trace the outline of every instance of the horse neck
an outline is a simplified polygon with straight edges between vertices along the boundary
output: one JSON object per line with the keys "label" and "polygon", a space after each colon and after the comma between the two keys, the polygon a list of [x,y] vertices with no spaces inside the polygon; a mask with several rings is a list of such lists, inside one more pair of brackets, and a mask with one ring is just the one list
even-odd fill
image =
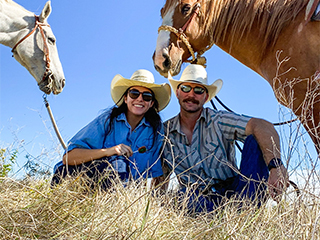
{"label": "horse neck", "polygon": [[[227,11],[220,11],[218,15],[216,11],[209,10],[207,7],[205,15],[203,16],[214,15],[209,25],[208,23],[203,24],[209,28],[203,30],[203,34],[211,37],[211,42],[213,41],[217,46],[229,54],[248,67],[255,71],[259,74],[262,75],[260,68],[261,59],[264,51],[263,44],[262,45],[263,40],[259,32],[259,28],[256,28],[252,25],[251,28],[243,28],[243,26],[237,27],[232,27],[235,25],[239,26],[239,22],[236,23],[232,21],[232,14]],[[234,9],[231,12],[235,11],[233,6],[225,4],[226,9],[230,8]],[[216,0],[211,0],[213,5],[221,4]],[[227,1],[229,4],[233,1]],[[231,18],[227,21],[226,18]],[[225,12],[227,12],[227,16]]]}
{"label": "horse neck", "polygon": [[[289,23],[293,21],[301,10],[306,5],[306,0],[275,1],[263,0],[251,0],[247,1],[237,0],[210,0],[212,1],[201,0],[207,4],[204,16],[207,16],[204,26],[205,26],[207,35],[211,35],[214,43],[222,49],[247,66],[262,76],[261,66],[261,62],[265,56],[274,46],[282,29],[284,29]],[[274,13],[271,16],[270,11]]]}
{"label": "horse neck", "polygon": [[262,59],[262,55],[260,54],[264,52],[264,49],[262,47],[261,41],[257,40],[257,35],[253,34],[247,37],[240,42],[233,39],[240,39],[237,33],[232,40],[229,36],[223,41],[217,41],[216,44],[218,47],[232,56],[240,62],[256,72],[260,75],[264,77],[262,71],[260,67]]}
{"label": "horse neck", "polygon": [[34,14],[21,7],[21,6],[10,0],[0,0],[0,43],[11,48],[29,31],[34,25]]}

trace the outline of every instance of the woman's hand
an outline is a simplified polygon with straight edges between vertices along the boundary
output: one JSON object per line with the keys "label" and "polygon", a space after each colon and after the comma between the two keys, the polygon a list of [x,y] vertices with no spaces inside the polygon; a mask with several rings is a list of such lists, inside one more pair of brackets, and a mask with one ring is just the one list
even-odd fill
{"label": "woman's hand", "polygon": [[128,146],[124,144],[121,144],[117,145],[113,147],[112,147],[116,155],[124,155],[128,157],[132,156],[133,152],[130,146]]}

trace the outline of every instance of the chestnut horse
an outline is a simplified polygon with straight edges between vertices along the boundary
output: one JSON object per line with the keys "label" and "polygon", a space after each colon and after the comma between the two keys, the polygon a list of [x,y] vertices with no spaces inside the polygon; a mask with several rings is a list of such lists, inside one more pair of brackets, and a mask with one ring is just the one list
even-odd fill
{"label": "chestnut horse", "polygon": [[50,1],[47,2],[39,17],[36,16],[11,0],[0,0],[0,43],[11,48],[13,55],[18,62],[28,70],[38,83],[40,90],[47,94],[59,94],[62,90],[65,84],[65,79],[61,63],[60,62],[55,42],[56,42],[55,38],[50,27],[47,23],[47,19],[51,12],[51,8]]}
{"label": "chestnut horse", "polygon": [[259,74],[269,82],[273,89],[276,97],[279,102],[292,110],[298,116],[314,142],[316,149],[320,154],[320,95],[320,43],[319,0],[194,0],[167,0],[161,11],[163,22],[159,29],[156,50],[153,56],[155,69],[162,75],[167,77],[169,70],[172,75],[179,74],[182,62],[186,62],[191,55],[195,63],[196,61],[195,53],[202,54],[214,44],[216,45]]}

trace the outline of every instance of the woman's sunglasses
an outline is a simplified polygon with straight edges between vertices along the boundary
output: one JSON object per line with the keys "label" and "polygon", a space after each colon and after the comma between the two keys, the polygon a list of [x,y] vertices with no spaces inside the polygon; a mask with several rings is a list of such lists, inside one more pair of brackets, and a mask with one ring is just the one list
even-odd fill
{"label": "woman's sunglasses", "polygon": [[129,96],[133,99],[137,99],[140,95],[141,93],[142,95],[142,97],[144,101],[148,102],[152,100],[153,100],[153,96],[151,92],[139,92],[139,91],[135,89],[132,89],[128,91]]}
{"label": "woman's sunglasses", "polygon": [[193,87],[192,87],[189,85],[180,85],[180,89],[185,93],[189,93],[193,88],[194,93],[200,95],[201,95],[207,90],[204,88],[199,86]]}

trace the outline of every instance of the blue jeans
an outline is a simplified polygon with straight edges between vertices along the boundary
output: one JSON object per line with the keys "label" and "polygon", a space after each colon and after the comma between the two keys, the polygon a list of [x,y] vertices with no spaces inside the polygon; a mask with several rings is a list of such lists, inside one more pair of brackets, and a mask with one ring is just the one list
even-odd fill
{"label": "blue jeans", "polygon": [[240,173],[234,178],[228,180],[226,186],[218,187],[214,191],[210,192],[210,191],[204,194],[197,189],[186,193],[186,189],[182,189],[179,194],[183,196],[187,193],[188,201],[188,205],[187,207],[189,211],[200,212],[206,211],[209,212],[213,210],[224,201],[233,197],[240,199],[245,198],[255,202],[259,208],[262,203],[266,201],[267,197],[267,187],[266,182],[269,176],[269,172],[258,144],[252,135],[247,137],[243,148],[240,166]]}
{"label": "blue jeans", "polygon": [[110,162],[110,159],[98,159],[78,165],[63,165],[62,161],[56,164],[54,168],[54,173],[51,182],[51,188],[61,183],[62,180],[68,176],[75,177],[80,175],[88,180],[88,185],[92,188],[99,186],[103,189],[107,189],[111,187],[112,183],[118,176],[120,180],[124,181],[128,179],[129,175],[128,165],[125,166],[126,169],[119,172],[114,168]]}

